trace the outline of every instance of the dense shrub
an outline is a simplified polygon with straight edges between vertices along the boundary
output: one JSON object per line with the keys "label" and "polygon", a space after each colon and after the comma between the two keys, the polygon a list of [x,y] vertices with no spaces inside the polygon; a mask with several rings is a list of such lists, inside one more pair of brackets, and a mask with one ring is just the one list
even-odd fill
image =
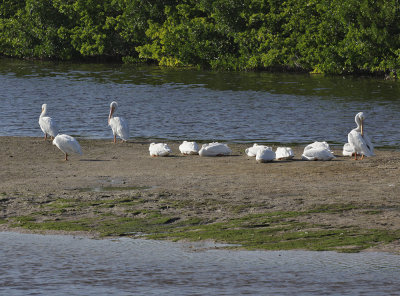
{"label": "dense shrub", "polygon": [[0,54],[13,57],[69,60],[83,58],[109,58],[130,62],[151,61],[168,66],[193,66],[217,69],[244,70],[271,69],[286,69],[340,74],[361,72],[380,73],[395,76],[400,68],[400,5],[398,0],[289,0],[285,1],[269,0],[115,0],[108,1],[92,0],[3,0],[0,4]]}

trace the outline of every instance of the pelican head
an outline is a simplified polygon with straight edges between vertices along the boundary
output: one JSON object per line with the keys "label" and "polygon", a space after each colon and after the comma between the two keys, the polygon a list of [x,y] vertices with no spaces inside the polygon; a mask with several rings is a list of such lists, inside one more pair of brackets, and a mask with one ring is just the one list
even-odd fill
{"label": "pelican head", "polygon": [[363,135],[363,122],[365,118],[364,113],[362,112],[360,112],[356,114],[355,120],[358,126],[360,126],[361,131],[361,135]]}
{"label": "pelican head", "polygon": [[42,109],[41,116],[44,116],[46,114],[47,108],[47,104],[42,104]]}
{"label": "pelican head", "polygon": [[108,119],[108,123],[110,123],[110,119],[111,119],[113,114],[117,108],[118,106],[117,102],[116,101],[112,101],[114,102],[111,102],[110,107],[110,111]]}

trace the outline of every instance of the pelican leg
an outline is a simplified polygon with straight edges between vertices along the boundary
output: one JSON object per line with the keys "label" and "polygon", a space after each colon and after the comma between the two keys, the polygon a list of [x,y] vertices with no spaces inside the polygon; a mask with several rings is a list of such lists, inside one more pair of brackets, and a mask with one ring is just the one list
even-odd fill
{"label": "pelican leg", "polygon": [[47,140],[47,133],[45,133],[44,140]]}
{"label": "pelican leg", "polygon": [[68,161],[68,155],[69,154],[65,153],[65,161]]}
{"label": "pelican leg", "polygon": [[364,158],[364,154],[362,154],[361,159],[362,161]]}
{"label": "pelican leg", "polygon": [[357,157],[357,153],[354,153],[355,157],[354,160],[358,160]]}
{"label": "pelican leg", "polygon": [[116,142],[116,135],[114,135],[114,145]]}

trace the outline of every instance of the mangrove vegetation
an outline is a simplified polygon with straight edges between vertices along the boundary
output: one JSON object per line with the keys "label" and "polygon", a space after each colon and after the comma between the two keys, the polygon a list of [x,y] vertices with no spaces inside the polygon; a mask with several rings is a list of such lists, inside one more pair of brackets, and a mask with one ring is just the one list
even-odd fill
{"label": "mangrove vegetation", "polygon": [[58,60],[75,60],[88,59],[122,61],[128,63],[152,62],[164,66],[186,66],[226,70],[288,70],[335,74],[358,73],[370,73],[396,77],[400,66],[400,4],[398,0],[285,0],[113,0],[108,1],[94,0],[2,0],[0,4],[0,55],[12,57]]}

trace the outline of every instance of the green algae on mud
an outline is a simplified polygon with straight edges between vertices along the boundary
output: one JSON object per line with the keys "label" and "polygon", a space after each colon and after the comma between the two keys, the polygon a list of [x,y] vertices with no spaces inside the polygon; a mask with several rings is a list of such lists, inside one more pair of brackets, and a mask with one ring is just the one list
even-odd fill
{"label": "green algae on mud", "polygon": [[[72,232],[77,231],[96,232],[101,237],[113,237],[117,236],[140,237],[177,241],[184,240],[192,241],[211,240],[232,245],[230,248],[243,248],[251,250],[259,249],[268,250],[294,250],[298,249],[319,251],[358,252],[382,244],[387,244],[400,239],[400,230],[364,229],[355,226],[335,227],[319,224],[303,222],[302,218],[315,214],[328,213],[333,214],[360,209],[361,206],[349,204],[336,204],[317,206],[304,211],[275,211],[264,213],[246,215],[229,219],[221,222],[194,216],[183,218],[175,215],[163,214],[162,210],[168,205],[183,210],[189,205],[184,200],[181,204],[178,200],[168,201],[164,200],[160,201],[158,207],[152,210],[140,208],[140,204],[147,203],[142,199],[133,197],[129,198],[108,199],[93,201],[81,201],[74,199],[58,199],[52,202],[42,205],[28,215],[11,217],[3,221],[11,228],[22,228],[34,231],[43,231],[50,230]],[[91,217],[82,216],[78,212],[88,208],[96,214]],[[364,206],[363,210],[370,216],[380,212],[375,209]],[[117,213],[106,211],[113,207],[121,209]],[[64,215],[69,211],[76,211],[76,215]],[[212,199],[207,202],[212,204]],[[233,208],[233,212],[238,210]]]}

